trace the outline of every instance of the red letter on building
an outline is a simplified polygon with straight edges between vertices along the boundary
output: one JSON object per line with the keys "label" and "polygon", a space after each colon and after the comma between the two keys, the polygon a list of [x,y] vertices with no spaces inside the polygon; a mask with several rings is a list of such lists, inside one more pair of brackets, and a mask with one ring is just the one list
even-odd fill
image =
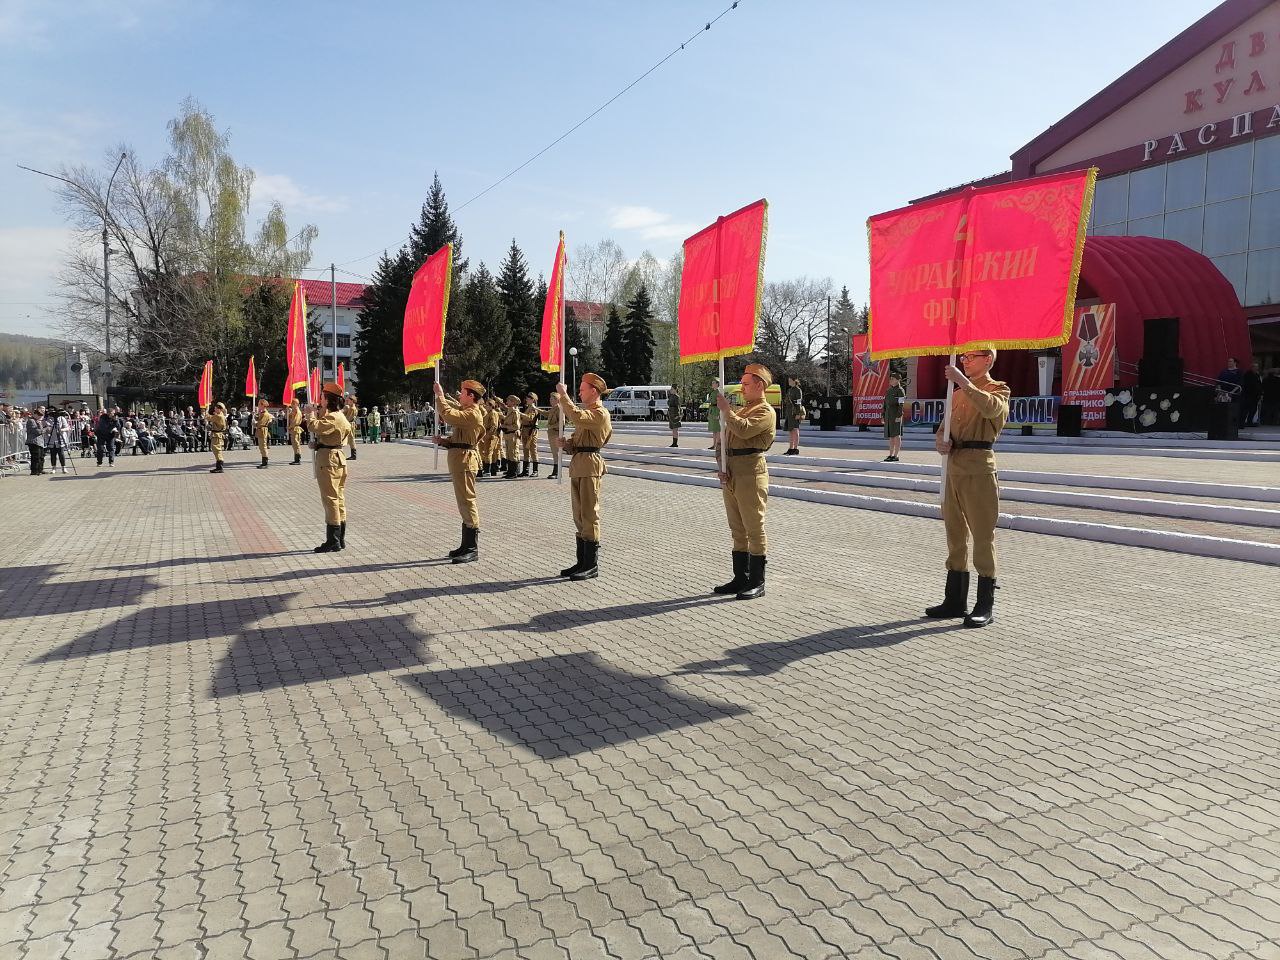
{"label": "red letter on building", "polygon": [[1215,66],[1215,73],[1220,73],[1228,69],[1234,69],[1236,65],[1235,54],[1235,41],[1230,41],[1223,44],[1219,60]]}
{"label": "red letter on building", "polygon": [[1265,52],[1266,46],[1266,36],[1264,32],[1256,32],[1250,35],[1251,43],[1250,57],[1256,57],[1261,55]]}
{"label": "red letter on building", "polygon": [[1186,105],[1184,113],[1188,114],[1204,109],[1200,99],[1203,94],[1203,89],[1197,89],[1195,90],[1186,92]]}
{"label": "red letter on building", "polygon": [[1263,92],[1268,89],[1261,76],[1260,72],[1256,70],[1251,73],[1250,85],[1243,92],[1247,95],[1257,92]]}

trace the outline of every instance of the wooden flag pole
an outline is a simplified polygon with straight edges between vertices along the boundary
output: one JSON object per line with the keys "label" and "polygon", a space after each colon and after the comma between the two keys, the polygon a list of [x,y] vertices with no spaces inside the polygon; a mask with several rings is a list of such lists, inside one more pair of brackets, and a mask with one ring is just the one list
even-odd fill
{"label": "wooden flag pole", "polygon": [[[436,398],[434,387],[440,383],[440,370],[441,360],[437,359],[433,367],[433,411],[435,418],[435,435],[442,435],[442,419],[440,415],[440,401]],[[440,471],[439,458],[440,445],[435,443],[433,470],[438,473]]]}
{"label": "wooden flag pole", "polygon": [[[721,472],[728,474],[727,417],[724,412],[720,410],[719,414],[720,422],[720,441],[718,459]],[[725,391],[726,386],[724,357],[720,357],[719,362],[719,380],[720,386],[718,392],[720,396],[726,396]]]}
{"label": "wooden flag pole", "polygon": [[[556,445],[554,471],[556,475],[558,485],[563,485],[564,478],[560,469],[564,430],[563,432],[564,416],[558,391],[553,399],[559,414],[556,427]],[[559,384],[566,384],[565,375],[565,367],[567,359],[567,332],[564,319],[564,303],[562,295],[560,301],[560,327],[561,353],[559,369]],[[561,277],[561,290],[563,291],[564,272],[567,268],[567,256],[562,266]]]}
{"label": "wooden flag pole", "polygon": [[[954,388],[954,384],[948,377],[944,405],[944,415],[941,429],[945,440],[950,440],[950,430],[952,410],[952,400]],[[942,458],[940,487],[941,501],[944,508],[946,503],[949,455]],[[955,366],[957,359],[956,353],[951,353],[949,362],[950,366]]]}

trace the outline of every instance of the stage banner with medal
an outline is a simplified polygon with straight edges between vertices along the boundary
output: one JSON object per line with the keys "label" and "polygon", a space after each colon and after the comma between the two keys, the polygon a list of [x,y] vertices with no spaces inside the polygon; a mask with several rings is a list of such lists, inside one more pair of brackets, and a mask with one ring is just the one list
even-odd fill
{"label": "stage banner with medal", "polygon": [[1070,334],[1079,272],[1097,170],[1089,169],[978,188],[871,217],[868,221],[871,275],[869,353],[874,359],[959,353],[978,348],[1025,349],[1061,346]]}
{"label": "stage banner with medal", "polygon": [[871,358],[868,335],[855,335],[853,339],[853,368],[852,372],[854,425],[877,425],[883,423],[883,400],[888,387],[889,360],[876,360]]}
{"label": "stage banner with medal", "polygon": [[442,356],[445,327],[451,285],[452,245],[447,244],[427,258],[414,275],[406,307],[402,336],[402,345],[405,373],[433,367]]}
{"label": "stage banner with medal", "polygon": [[543,313],[540,344],[540,365],[544,372],[555,373],[560,371],[563,353],[564,315],[565,237],[561,230]]}
{"label": "stage banner with medal", "polygon": [[1085,428],[1103,429],[1106,421],[1105,393],[1115,385],[1116,330],[1115,325],[1116,303],[1078,307],[1070,337],[1062,350],[1062,403],[1081,405],[1081,425]]}
{"label": "stage banner with medal", "polygon": [[680,361],[684,364],[744,354],[754,350],[756,328],[763,292],[765,247],[768,213],[767,201],[762,199],[716,221],[686,240],[677,319]]}

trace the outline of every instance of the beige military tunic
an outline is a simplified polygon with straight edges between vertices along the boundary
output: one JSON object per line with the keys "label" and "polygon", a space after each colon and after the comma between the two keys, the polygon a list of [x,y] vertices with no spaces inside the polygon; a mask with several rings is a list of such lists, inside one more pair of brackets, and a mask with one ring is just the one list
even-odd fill
{"label": "beige military tunic", "polygon": [[509,463],[516,461],[517,446],[520,418],[518,409],[513,407],[506,407],[503,412],[501,424],[503,443],[504,456]]}
{"label": "beige military tunic", "polygon": [[563,427],[564,419],[559,405],[553,400],[548,410],[547,431],[548,444],[552,462],[557,463],[560,443],[563,438]]}
{"label": "beige military tunic", "polygon": [[301,437],[303,417],[299,403],[295,400],[288,409],[287,422],[287,428],[291,445],[296,458],[301,457]]}
{"label": "beige military tunic", "polygon": [[476,447],[484,433],[484,415],[478,404],[467,408],[447,397],[437,399],[437,411],[439,419],[453,428],[452,434],[444,444],[447,450],[448,464],[460,517],[464,525],[473,529],[479,529],[479,517],[475,483],[476,475],[480,465],[480,457]]}
{"label": "beige military tunic", "polygon": [[210,436],[210,449],[214,454],[216,463],[222,463],[227,431],[227,418],[224,413],[216,412],[210,412],[210,408],[206,407],[204,417],[209,426]]}
{"label": "beige military tunic", "polygon": [[728,479],[722,483],[722,494],[733,542],[733,550],[764,557],[767,553],[767,541],[764,526],[768,495],[769,477],[765,455],[774,442],[777,426],[776,412],[768,402],[762,398],[721,415],[727,435]]}
{"label": "beige military tunic", "polygon": [[566,395],[559,398],[563,416],[576,427],[573,436],[564,442],[564,449],[572,455],[569,471],[572,509],[578,536],[585,540],[598,543],[600,539],[600,514],[599,501],[602,476],[606,473],[605,463],[599,451],[611,440],[611,416],[599,400],[580,408]]}
{"label": "beige military tunic", "polygon": [[314,464],[315,476],[319,486],[327,525],[337,526],[346,521],[345,496],[345,485],[347,478],[347,471],[343,449],[349,442],[353,442],[353,432],[350,423],[341,412],[325,411],[322,415],[308,419],[308,428],[312,436],[312,446],[316,453]]}
{"label": "beige military tunic", "polygon": [[254,422],[255,435],[261,456],[265,461],[268,457],[268,450],[269,430],[275,418],[268,410],[262,410],[256,414]]}
{"label": "beige military tunic", "polygon": [[522,460],[533,462],[538,461],[537,440],[537,424],[540,414],[540,409],[535,405],[531,405],[519,414],[520,423],[522,450]]}
{"label": "beige military tunic", "polygon": [[942,512],[945,525],[948,553],[947,570],[964,571],[968,570],[968,540],[972,540],[974,568],[980,576],[995,578],[997,565],[994,547],[994,534],[999,512],[999,492],[994,453],[992,449],[962,449],[963,442],[995,444],[1008,418],[1010,390],[1007,384],[983,374],[953,393],[950,432],[952,447],[946,466],[946,489]]}

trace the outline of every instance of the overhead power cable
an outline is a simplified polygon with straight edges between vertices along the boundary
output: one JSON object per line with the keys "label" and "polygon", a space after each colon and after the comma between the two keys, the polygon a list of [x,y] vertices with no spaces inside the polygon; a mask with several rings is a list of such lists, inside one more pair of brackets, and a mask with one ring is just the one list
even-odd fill
{"label": "overhead power cable", "polygon": [[[720,20],[739,6],[740,0],[734,0],[731,4],[642,73],[534,154],[455,208],[452,212],[457,213],[505,182],[551,150],[606,109],[612,104],[686,48],[690,44],[707,32]],[[377,250],[337,265],[344,266],[360,262],[383,252],[388,247],[381,247]],[[411,238],[407,237],[393,246],[400,247]]]}

